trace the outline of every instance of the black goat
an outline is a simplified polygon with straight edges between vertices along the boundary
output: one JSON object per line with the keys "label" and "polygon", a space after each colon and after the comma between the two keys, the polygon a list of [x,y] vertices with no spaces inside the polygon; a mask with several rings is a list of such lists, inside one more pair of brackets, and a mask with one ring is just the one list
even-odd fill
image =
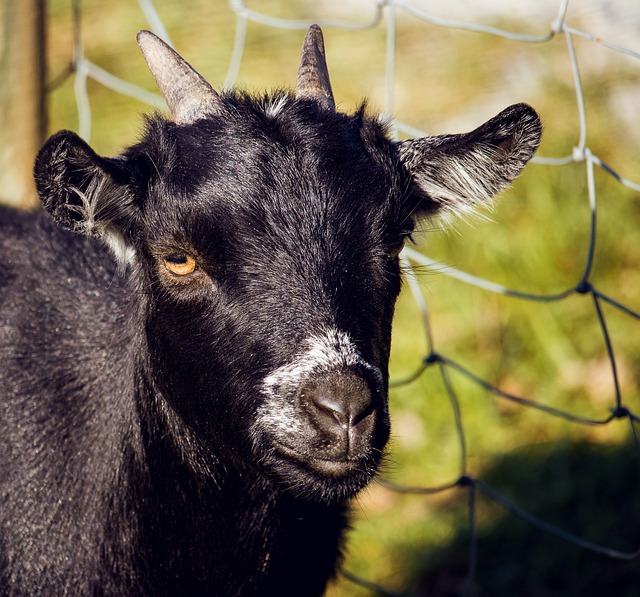
{"label": "black goat", "polygon": [[388,438],[387,384],[392,315],[400,284],[399,253],[418,217],[470,209],[509,184],[537,148],[541,128],[535,112],[526,105],[513,105],[471,133],[392,142],[380,120],[361,109],[351,116],[336,112],[327,72],[320,29],[312,26],[305,39],[295,95],[282,92],[258,98],[238,92],[216,93],[183,59],[151,33],[141,31],[138,41],[174,118],[150,117],[143,140],[115,158],[102,158],[72,132],[60,132],[49,139],[36,159],[35,178],[46,213],[1,212],[0,312],[0,592],[4,595],[320,595],[337,568],[350,499],[374,477]]}

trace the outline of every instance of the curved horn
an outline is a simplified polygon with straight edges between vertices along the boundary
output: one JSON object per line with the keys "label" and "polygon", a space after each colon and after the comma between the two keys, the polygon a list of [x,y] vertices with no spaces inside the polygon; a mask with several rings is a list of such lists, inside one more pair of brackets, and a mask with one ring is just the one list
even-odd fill
{"label": "curved horn", "polygon": [[328,110],[335,111],[335,105],[326,63],[322,31],[318,25],[312,25],[307,32],[303,43],[302,52],[297,78],[296,91],[296,99],[313,99],[322,107]]}
{"label": "curved horn", "polygon": [[211,86],[180,56],[167,44],[151,32],[142,29],[136,37],[144,57],[160,91],[165,99],[174,121],[178,124],[188,124],[208,115],[220,114],[223,109],[219,96]]}

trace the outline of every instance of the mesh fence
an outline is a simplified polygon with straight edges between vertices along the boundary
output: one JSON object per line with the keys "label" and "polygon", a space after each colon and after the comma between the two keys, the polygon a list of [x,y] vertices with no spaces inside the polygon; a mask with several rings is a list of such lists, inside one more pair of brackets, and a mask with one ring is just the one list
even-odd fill
{"label": "mesh fence", "polygon": [[[572,130],[552,118],[544,137],[563,136],[557,143],[548,142],[528,168],[531,176],[579,179],[574,193],[582,203],[570,217],[578,220],[580,244],[566,248],[573,258],[568,266],[554,261],[538,265],[545,269],[544,291],[531,291],[517,271],[506,269],[501,274],[507,281],[498,283],[431,255],[429,246],[421,251],[409,246],[403,252],[406,286],[413,301],[411,320],[414,370],[407,374],[407,366],[392,369],[392,391],[409,393],[414,401],[429,401],[430,386],[439,384],[451,412],[446,432],[457,456],[457,471],[448,471],[435,482],[400,482],[404,475],[388,473],[373,492],[409,495],[418,502],[442,495],[439,504],[455,491],[464,497],[466,517],[458,522],[467,528],[456,579],[443,588],[423,581],[407,589],[397,586],[404,575],[385,573],[392,588],[383,588],[384,579],[374,573],[375,582],[362,577],[371,570],[347,559],[342,581],[345,594],[355,590],[381,595],[424,594],[461,594],[481,593],[483,510],[495,506],[542,534],[554,536],[573,548],[615,560],[634,560],[640,553],[632,539],[620,540],[618,533],[593,541],[590,525],[567,531],[560,516],[550,521],[518,491],[502,491],[482,473],[486,470],[469,439],[466,394],[488,396],[499,417],[511,417],[514,411],[537,412],[536,416],[567,422],[544,439],[559,442],[575,428],[598,429],[598,441],[605,446],[624,442],[632,447],[620,457],[635,463],[625,478],[625,492],[636,499],[626,499],[618,515],[621,526],[639,521],[629,509],[637,508],[639,452],[636,365],[640,364],[633,339],[640,331],[637,290],[638,246],[627,240],[628,266],[615,279],[602,281],[594,271],[599,259],[607,266],[598,242],[635,237],[623,233],[625,226],[636,226],[640,184],[623,174],[590,144],[592,119],[601,130],[612,116],[588,111],[607,70],[616,81],[619,124],[610,141],[627,149],[640,141],[634,127],[640,90],[640,49],[634,46],[633,32],[640,24],[640,10],[631,2],[606,3],[569,1],[508,3],[466,2],[446,10],[434,2],[393,0],[345,2],[338,8],[331,2],[298,3],[285,15],[278,4],[230,0],[228,5],[218,2],[215,11],[228,11],[236,21],[224,85],[230,86],[238,82],[251,36],[277,36],[289,29],[301,33],[314,21],[323,26],[332,69],[332,35],[342,31],[356,37],[364,31],[375,31],[378,48],[371,72],[376,98],[390,117],[403,112],[403,94],[424,94],[424,84],[418,76],[401,89],[401,71],[418,72],[419,64],[407,64],[403,45],[431,39],[441,48],[481,38],[488,44],[509,44],[505,52],[514,58],[498,76],[509,81],[524,47],[543,73],[562,63],[566,66],[566,87],[571,90]],[[498,297],[497,308],[509,309],[513,302],[537,315],[541,306],[566,305],[566,317],[579,312],[578,328],[587,330],[590,362],[580,368],[558,356],[555,372],[587,376],[596,358],[603,389],[595,401],[579,394],[558,403],[545,398],[549,385],[557,384],[556,393],[569,392],[567,381],[546,380],[547,372],[539,369],[527,383],[518,383],[500,367],[498,358],[482,365],[483,353],[469,357],[465,351],[449,356],[446,334],[436,331],[437,319],[429,305],[438,300],[439,283],[425,293],[425,283],[445,276],[449,292]],[[86,48],[82,6],[78,0],[71,5],[71,64],[49,87],[53,92],[72,77],[80,134],[88,140],[92,133],[95,84],[161,109],[164,102],[158,95],[95,64]],[[497,109],[521,99],[511,88],[496,91],[479,83],[459,81],[457,72],[450,72],[443,86],[476,85],[476,100],[457,100],[471,109],[473,119],[502,93]],[[171,33],[165,25],[163,3],[139,0],[139,28],[147,27],[171,43]],[[408,113],[392,120],[397,137],[422,136],[421,117]],[[606,214],[616,202],[625,203],[630,220],[611,222]],[[620,503],[612,502],[592,513],[598,518],[615,512]],[[505,339],[498,350],[504,356],[521,350]],[[564,225],[555,219],[540,222],[543,228]],[[440,244],[459,243],[459,238],[448,236]],[[525,473],[534,478],[542,473],[530,467]],[[441,126],[455,126],[460,123],[451,117]],[[551,594],[523,588],[521,594]],[[421,319],[421,333],[416,333],[415,316]],[[635,117],[624,115],[630,106],[636,110]],[[620,154],[604,149],[615,161]],[[536,94],[545,94],[535,79]],[[192,63],[188,50],[177,47]],[[629,430],[620,435],[621,423]],[[520,557],[515,546],[511,557]],[[410,529],[396,528],[398,535]],[[571,484],[571,469],[565,475]]]}

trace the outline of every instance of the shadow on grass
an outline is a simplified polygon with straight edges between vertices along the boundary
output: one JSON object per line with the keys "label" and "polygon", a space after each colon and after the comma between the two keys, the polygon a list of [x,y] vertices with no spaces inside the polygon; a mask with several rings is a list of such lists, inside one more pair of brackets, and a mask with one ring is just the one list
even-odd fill
{"label": "shadow on grass", "polygon": [[[589,541],[618,551],[634,552],[640,544],[640,466],[636,450],[599,444],[566,442],[560,445],[544,445],[506,455],[481,476],[483,480],[521,507],[543,520]],[[586,550],[551,535],[513,516],[478,492],[476,505],[477,527],[477,565],[468,595],[479,596],[583,597],[588,596],[634,597],[640,595],[640,558],[620,560]],[[414,551],[398,555],[403,558],[413,582],[408,594],[435,597],[462,595],[469,572],[470,533],[462,530],[448,547],[435,553]],[[465,516],[466,501],[462,496],[454,506]]]}

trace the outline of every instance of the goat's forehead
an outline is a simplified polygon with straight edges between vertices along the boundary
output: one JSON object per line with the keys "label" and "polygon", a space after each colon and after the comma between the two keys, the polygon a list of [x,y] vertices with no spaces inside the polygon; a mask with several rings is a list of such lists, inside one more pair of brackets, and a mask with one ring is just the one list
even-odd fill
{"label": "goat's forehead", "polygon": [[[302,231],[319,227],[344,229],[343,223],[348,223],[354,234],[389,219],[386,214],[395,196],[401,195],[401,186],[396,183],[394,163],[380,149],[387,141],[383,128],[374,122],[356,123],[353,118],[342,116],[333,121],[314,121],[310,116],[288,115],[285,106],[266,107],[265,112],[230,121],[222,120],[201,121],[185,128],[169,127],[160,130],[173,141],[162,146],[169,147],[173,157],[163,160],[166,168],[159,168],[149,198],[159,221],[149,223],[155,228],[171,227],[200,229],[209,221],[222,222],[221,228],[225,234],[234,229],[239,231],[287,229]],[[370,132],[362,134],[362,126]]]}
{"label": "goat's forehead", "polygon": [[154,199],[168,211],[175,210],[189,219],[210,214],[231,217],[248,217],[253,220],[257,216],[281,218],[285,224],[290,217],[356,218],[362,221],[375,217],[376,211],[385,210],[400,192],[381,170],[354,156],[352,160],[345,159],[339,164],[326,163],[326,156],[301,156],[282,154],[278,156],[248,156],[241,150],[235,158],[227,161],[201,161],[192,167],[197,168],[197,175],[187,180],[160,180],[153,190]]}
{"label": "goat's forehead", "polygon": [[[352,161],[360,164],[380,162],[380,148],[390,143],[384,124],[373,118],[312,110],[310,106],[300,106],[287,97],[266,98],[261,102],[245,102],[230,106],[229,111],[233,116],[213,116],[184,127],[164,126],[160,123],[161,134],[157,136],[152,128],[150,135],[173,139],[170,143],[175,159],[167,161],[173,166],[176,158],[182,168],[202,169],[203,162],[219,166],[214,172],[218,175],[238,173],[247,174],[244,170],[256,171],[261,167],[272,168],[263,175],[288,168],[321,169],[325,167],[331,172]],[[154,144],[161,152],[167,146]]]}
{"label": "goat's forehead", "polygon": [[[147,222],[151,236],[208,242],[214,237],[218,243],[238,241],[252,237],[266,243],[299,245],[313,241],[339,243],[341,239],[353,244],[360,237],[383,237],[387,233],[394,234],[398,225],[397,219],[386,189],[361,189],[334,181],[317,181],[307,173],[306,178],[273,184],[259,185],[255,184],[248,188],[239,187],[234,181],[216,179],[205,183],[190,192],[160,193],[166,197],[150,212]],[[404,226],[409,224],[405,218]]]}

